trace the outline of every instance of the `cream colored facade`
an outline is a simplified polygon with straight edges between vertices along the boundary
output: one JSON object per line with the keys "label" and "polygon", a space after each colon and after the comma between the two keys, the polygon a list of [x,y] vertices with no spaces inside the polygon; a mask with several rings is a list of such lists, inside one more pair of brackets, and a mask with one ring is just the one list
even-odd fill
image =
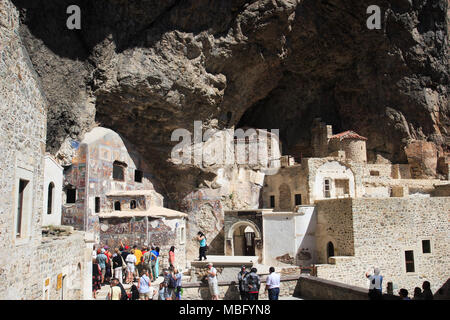
{"label": "cream colored facade", "polygon": [[[434,293],[442,287],[450,277],[449,243],[450,197],[448,180],[432,179],[413,179],[413,169],[409,164],[367,163],[364,138],[350,131],[332,136],[332,127],[321,124],[313,133],[316,157],[302,159],[301,163],[282,161],[282,166],[276,175],[266,176],[262,192],[263,208],[274,210],[263,220],[264,262],[275,263],[280,256],[298,265],[316,264],[319,277],[361,287],[369,287],[364,274],[375,266],[380,268],[384,277],[383,288],[385,293],[389,281],[395,289],[406,288],[411,293],[416,286],[421,287],[423,281],[430,281]],[[302,258],[312,258],[308,261],[300,260],[299,252],[310,252]]]}

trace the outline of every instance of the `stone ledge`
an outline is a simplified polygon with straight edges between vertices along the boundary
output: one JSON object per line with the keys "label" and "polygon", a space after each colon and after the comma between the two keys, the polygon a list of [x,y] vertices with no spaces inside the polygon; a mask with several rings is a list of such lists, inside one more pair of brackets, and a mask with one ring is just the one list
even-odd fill
{"label": "stone ledge", "polygon": [[[207,281],[196,281],[198,282],[194,282],[184,283],[182,284],[183,288],[207,287],[208,287],[208,285]],[[280,281],[283,282],[291,281],[295,281],[299,280],[300,276],[300,275],[291,276],[287,276],[281,277]],[[220,286],[225,286],[238,285],[238,281],[219,281],[218,284]],[[266,282],[266,278],[262,279],[261,280],[261,284]]]}
{"label": "stone ledge", "polygon": [[339,288],[344,290],[345,291],[350,291],[360,293],[367,295],[368,289],[347,284],[330,280],[325,279],[308,275],[301,275],[300,274],[299,279],[304,279],[308,281],[315,282],[329,286],[339,287]]}

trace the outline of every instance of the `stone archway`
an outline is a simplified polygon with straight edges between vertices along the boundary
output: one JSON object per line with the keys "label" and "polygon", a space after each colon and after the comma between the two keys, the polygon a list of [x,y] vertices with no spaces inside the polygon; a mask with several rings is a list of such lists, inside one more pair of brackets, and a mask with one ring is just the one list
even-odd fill
{"label": "stone archway", "polygon": [[249,221],[239,221],[232,225],[227,234],[227,239],[231,245],[230,251],[231,255],[236,256],[253,256],[258,255],[258,250],[256,247],[256,242],[261,240],[261,234],[259,229],[253,222]]}

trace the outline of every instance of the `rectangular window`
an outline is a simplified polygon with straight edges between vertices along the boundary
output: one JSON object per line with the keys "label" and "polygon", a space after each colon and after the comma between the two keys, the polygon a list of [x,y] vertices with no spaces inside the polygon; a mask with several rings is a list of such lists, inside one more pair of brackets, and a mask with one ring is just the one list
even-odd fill
{"label": "rectangular window", "polygon": [[405,251],[405,258],[406,268],[406,272],[415,272],[414,263],[414,255],[412,250],[410,251]]}
{"label": "rectangular window", "polygon": [[325,179],[324,182],[324,197],[326,198],[330,198],[330,181],[329,179]]}
{"label": "rectangular window", "polygon": [[118,161],[114,161],[113,166],[113,179],[116,180],[121,181],[125,181],[125,169],[127,166],[127,164],[123,162]]}
{"label": "rectangular window", "polygon": [[66,191],[66,203],[70,204],[75,203],[76,203],[76,189],[72,188],[68,188]]}
{"label": "rectangular window", "polygon": [[295,194],[295,205],[301,205],[302,203],[301,198],[301,194]]}
{"label": "rectangular window", "polygon": [[370,176],[379,176],[380,175],[379,171],[371,170],[370,172]]}
{"label": "rectangular window", "polygon": [[274,208],[275,206],[275,196],[270,196],[270,208]]}
{"label": "rectangular window", "polygon": [[422,247],[423,253],[431,253],[431,244],[430,240],[422,240]]}
{"label": "rectangular window", "polygon": [[100,197],[95,197],[95,213],[99,213],[100,211]]}
{"label": "rectangular window", "polygon": [[26,190],[27,184],[28,186],[29,181],[21,179],[19,180],[18,199],[17,215],[16,220],[16,237],[20,237],[22,234],[22,226],[24,211],[24,195]]}
{"label": "rectangular window", "polygon": [[185,227],[180,227],[180,244],[184,244],[185,242]]}
{"label": "rectangular window", "polygon": [[135,182],[137,182],[142,183],[143,173],[143,172],[139,170],[135,170]]}

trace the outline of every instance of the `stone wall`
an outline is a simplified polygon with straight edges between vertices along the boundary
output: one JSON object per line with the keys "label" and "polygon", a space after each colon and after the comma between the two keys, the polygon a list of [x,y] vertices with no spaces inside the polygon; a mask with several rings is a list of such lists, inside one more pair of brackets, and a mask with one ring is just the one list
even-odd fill
{"label": "stone wall", "polygon": [[[41,297],[46,300],[82,300],[91,299],[92,291],[92,248],[84,241],[84,233],[77,232],[72,235],[66,237],[54,238],[43,238],[42,244],[37,248],[39,260],[39,272],[32,272],[37,279],[38,283],[35,296],[32,299],[38,299]],[[24,283],[24,291],[28,290],[28,284]],[[58,276],[62,285],[58,288]]]}
{"label": "stone wall", "polygon": [[[0,137],[0,194],[2,201],[0,208],[0,299],[46,299],[45,291],[46,287],[49,299],[89,298],[91,291],[90,251],[86,256],[84,234],[76,234],[58,239],[42,237],[42,221],[44,197],[44,163],[46,136],[46,116],[47,102],[26,51],[19,36],[19,13],[9,0],[0,0]],[[24,192],[24,204],[22,212],[22,227],[20,236],[16,236],[16,230],[19,183],[20,178],[29,181]],[[56,290],[57,278],[59,274],[66,275],[63,289]]]}
{"label": "stone wall", "polygon": [[316,201],[317,226],[316,227],[316,253],[317,263],[327,263],[327,246],[329,242],[333,243],[335,255],[344,256],[352,256],[354,253],[354,228],[352,212],[352,199],[334,199],[330,200]]}
{"label": "stone wall", "polygon": [[315,277],[307,275],[301,275],[298,281],[297,289],[294,294],[305,299],[320,300],[368,300],[368,290],[366,289],[346,284]]}
{"label": "stone wall", "polygon": [[[339,239],[344,239],[348,235],[353,235],[353,242],[354,254],[342,258],[343,252],[340,246],[344,245],[342,241],[337,241],[336,258],[330,259],[332,264],[319,265],[317,269],[317,276],[323,278],[362,287],[368,287],[368,280],[364,277],[364,273],[371,270],[375,265],[379,267],[384,278],[383,285],[385,291],[388,282],[393,282],[395,288],[405,288],[412,293],[415,286],[421,286],[423,281],[430,281],[433,292],[441,288],[450,276],[450,258],[448,254],[450,247],[448,240],[450,197],[436,197],[434,198],[402,198],[331,200],[318,202],[316,206],[320,230],[329,230],[328,234],[333,235]],[[405,255],[406,250],[413,250],[415,272],[406,272]],[[321,257],[325,254],[324,244],[327,240],[327,232],[322,232],[317,236],[318,250],[322,252]],[[423,253],[422,240],[429,240],[431,245],[431,253]]]}
{"label": "stone wall", "polygon": [[[0,299],[30,299],[42,296],[42,285],[36,278],[35,274],[28,271],[39,269],[39,263],[37,249],[41,239],[41,223],[43,207],[43,183],[44,159],[46,132],[46,101],[41,89],[26,51],[19,36],[19,13],[9,0],[0,0],[0,7],[0,123],[0,194],[2,201],[0,209]],[[18,191],[20,178],[28,180],[24,204],[22,237],[16,237],[15,225],[17,216]]]}
{"label": "stone wall", "polygon": [[[276,175],[267,175],[265,178],[265,183],[262,192],[263,208],[270,208],[270,196],[275,196],[275,203],[274,210],[277,211],[284,210],[289,211],[293,209],[295,205],[295,194],[301,194],[302,204],[307,204],[309,195],[307,187],[307,177],[303,166],[297,164],[296,165],[280,168]],[[282,186],[288,185],[290,192],[288,197],[284,196],[284,201],[289,203],[289,205],[282,205],[281,200]]]}

